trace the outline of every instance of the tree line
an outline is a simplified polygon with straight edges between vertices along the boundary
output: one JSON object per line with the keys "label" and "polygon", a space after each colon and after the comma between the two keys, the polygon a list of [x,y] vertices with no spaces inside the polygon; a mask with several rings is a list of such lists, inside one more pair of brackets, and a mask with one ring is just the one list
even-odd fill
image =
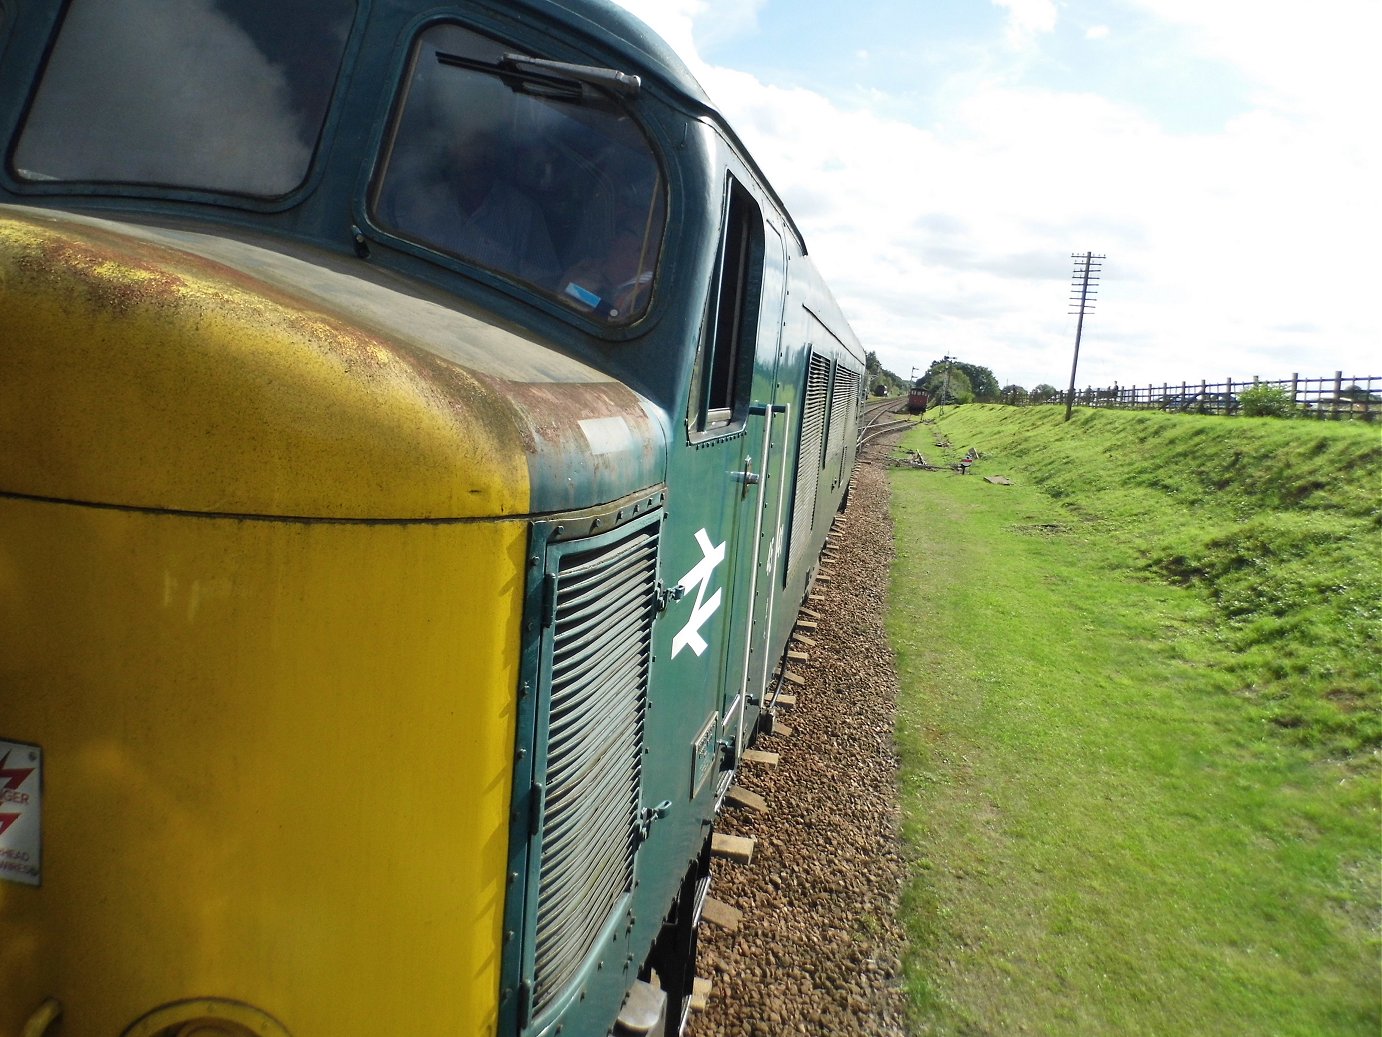
{"label": "tree line", "polygon": [[[1137,388],[1077,389],[1074,402],[1083,406],[1143,408],[1211,413],[1239,413],[1256,416],[1375,419],[1382,411],[1382,392],[1372,391],[1376,377],[1357,378],[1345,389],[1342,371],[1332,378],[1302,379],[1296,374],[1289,379],[1264,382],[1258,380],[1209,384],[1171,386]],[[1015,405],[1058,403],[1065,401],[1065,392],[1045,382],[1030,390],[1014,383],[1001,387],[990,368],[948,358],[933,361],[916,383],[928,394],[930,406],[976,402]],[[906,394],[914,384],[881,366],[876,354],[870,351],[865,354],[869,391],[876,396]]]}
{"label": "tree line", "polygon": [[[1018,404],[1054,402],[1061,398],[1061,390],[1044,383],[1031,390],[1015,384],[1000,387],[998,380],[989,368],[956,360],[934,360],[918,381],[934,405],[977,402]],[[874,395],[897,395],[907,393],[912,386],[907,380],[882,367],[875,353],[871,351],[865,354],[869,388]]]}

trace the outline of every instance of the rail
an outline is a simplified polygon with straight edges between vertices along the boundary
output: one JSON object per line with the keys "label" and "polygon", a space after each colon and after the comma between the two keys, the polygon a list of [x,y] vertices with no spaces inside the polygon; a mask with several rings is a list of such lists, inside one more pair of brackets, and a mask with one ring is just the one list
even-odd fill
{"label": "rail", "polygon": [[867,420],[861,423],[858,432],[856,448],[861,446],[880,435],[914,424],[913,420],[909,417],[886,419],[887,415],[898,413],[898,407],[905,407],[906,397],[891,397],[881,400],[869,401],[862,410]]}

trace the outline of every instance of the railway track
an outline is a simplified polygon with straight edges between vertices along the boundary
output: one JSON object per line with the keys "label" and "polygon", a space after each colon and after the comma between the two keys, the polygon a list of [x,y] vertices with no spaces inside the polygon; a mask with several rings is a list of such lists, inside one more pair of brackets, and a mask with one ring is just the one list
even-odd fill
{"label": "railway track", "polygon": [[790,691],[779,699],[774,731],[759,738],[755,755],[744,762],[717,829],[744,853],[717,859],[701,930],[700,974],[710,982],[703,1009],[694,1014],[686,1031],[695,1037],[753,1037],[791,1033],[901,1037],[905,1033],[901,967],[904,936],[896,914],[906,872],[901,851],[893,735],[897,688],[892,652],[882,628],[892,537],[885,470],[869,460],[883,452],[899,423],[878,428],[856,469],[849,506],[838,522],[822,557],[821,575],[802,613],[788,663]]}
{"label": "railway track", "polygon": [[860,447],[890,433],[900,433],[916,424],[916,419],[905,411],[906,402],[903,398],[894,397],[879,401],[871,401],[862,408],[858,434],[858,443]]}

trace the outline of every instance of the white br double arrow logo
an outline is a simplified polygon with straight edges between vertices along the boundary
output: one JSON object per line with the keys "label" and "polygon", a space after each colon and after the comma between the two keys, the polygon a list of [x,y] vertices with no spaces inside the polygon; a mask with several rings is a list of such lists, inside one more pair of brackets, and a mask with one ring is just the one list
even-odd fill
{"label": "white br double arrow logo", "polygon": [[709,647],[699,630],[716,613],[721,601],[722,592],[719,588],[707,599],[705,595],[715,569],[725,558],[725,542],[713,546],[706,530],[702,529],[695,534],[695,538],[702,551],[702,558],[678,583],[688,592],[694,587],[696,591],[695,602],[687,622],[674,636],[672,644],[672,658],[689,645],[698,657]]}

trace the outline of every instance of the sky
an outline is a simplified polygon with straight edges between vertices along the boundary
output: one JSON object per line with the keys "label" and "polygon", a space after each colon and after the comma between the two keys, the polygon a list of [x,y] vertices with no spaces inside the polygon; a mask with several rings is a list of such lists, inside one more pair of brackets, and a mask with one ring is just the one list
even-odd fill
{"label": "sky", "polygon": [[1080,342],[1077,387],[1305,377],[1382,375],[1382,116],[1382,65],[1373,53],[1382,34],[1382,0],[697,0],[615,0],[650,25],[679,52],[783,199],[863,346],[904,379],[945,355],[992,370],[1001,384],[1068,386],[1077,330],[1070,303],[1074,253],[1106,257]]}

